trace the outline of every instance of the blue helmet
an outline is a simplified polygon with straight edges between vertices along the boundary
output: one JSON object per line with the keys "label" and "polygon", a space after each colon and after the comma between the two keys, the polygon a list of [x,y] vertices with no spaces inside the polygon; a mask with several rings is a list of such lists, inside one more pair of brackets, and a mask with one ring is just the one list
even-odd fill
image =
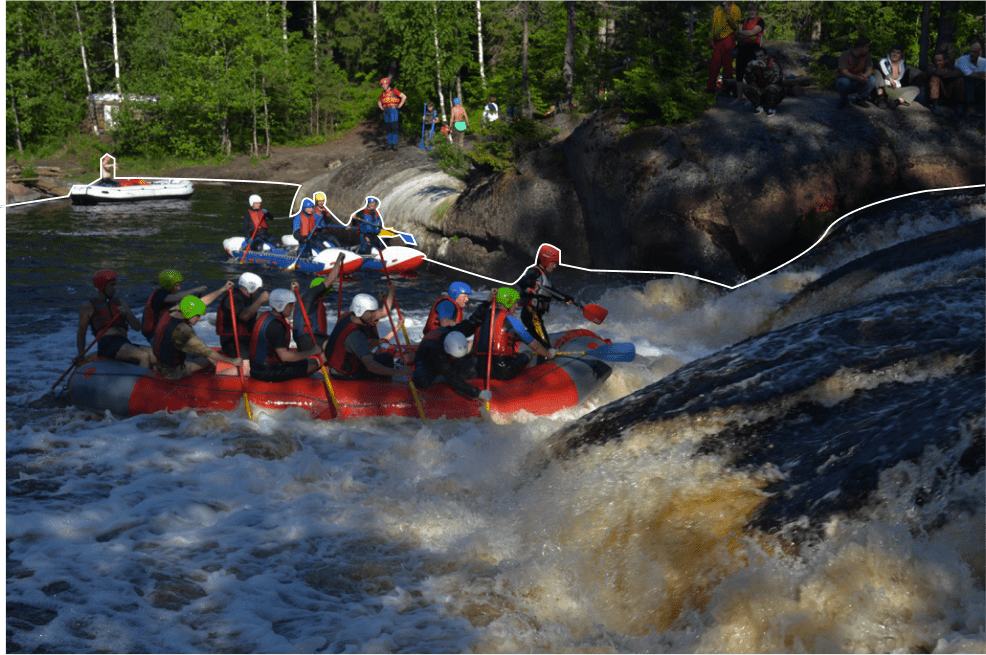
{"label": "blue helmet", "polygon": [[470,295],[472,292],[471,287],[467,284],[463,282],[453,282],[449,288],[449,298],[456,299],[461,294]]}
{"label": "blue helmet", "polygon": [[371,201],[372,202],[379,204],[379,199],[373,196],[370,196],[366,197],[366,202],[368,205]]}
{"label": "blue helmet", "polygon": [[306,198],[303,200],[302,207],[301,205],[302,210],[315,207],[315,203],[310,199]]}
{"label": "blue helmet", "polygon": [[460,104],[461,102],[460,98],[456,97],[454,98],[453,99],[453,105]]}

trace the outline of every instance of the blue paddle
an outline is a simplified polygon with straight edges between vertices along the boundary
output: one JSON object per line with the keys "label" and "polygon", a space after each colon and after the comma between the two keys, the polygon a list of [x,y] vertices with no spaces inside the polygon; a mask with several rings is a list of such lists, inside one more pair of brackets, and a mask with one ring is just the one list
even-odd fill
{"label": "blue paddle", "polygon": [[596,348],[584,351],[566,352],[559,352],[555,355],[585,355],[605,361],[616,362],[628,362],[633,361],[636,355],[634,343],[628,342],[626,343],[619,343],[602,345]]}

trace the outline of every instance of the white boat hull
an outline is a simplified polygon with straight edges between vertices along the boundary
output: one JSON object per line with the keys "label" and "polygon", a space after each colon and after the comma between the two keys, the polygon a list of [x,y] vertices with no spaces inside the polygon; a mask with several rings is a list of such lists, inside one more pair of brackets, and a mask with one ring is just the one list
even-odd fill
{"label": "white boat hull", "polygon": [[[135,184],[115,186],[98,183],[87,185],[74,185],[70,188],[69,196],[73,204],[90,205],[99,203],[116,202],[132,202],[146,200],[181,199],[189,197],[193,192],[194,188],[191,181],[183,179],[155,180],[146,184]],[[128,180],[122,180],[125,184]]]}

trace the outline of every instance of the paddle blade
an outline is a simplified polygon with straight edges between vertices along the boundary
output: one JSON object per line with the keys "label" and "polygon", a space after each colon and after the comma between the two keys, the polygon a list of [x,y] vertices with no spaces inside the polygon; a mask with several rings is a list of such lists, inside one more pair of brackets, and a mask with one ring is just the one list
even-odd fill
{"label": "paddle blade", "polygon": [[602,323],[608,314],[608,310],[600,306],[594,304],[590,304],[582,307],[584,317],[591,322],[598,325]]}
{"label": "paddle blade", "polygon": [[585,354],[605,361],[616,362],[630,362],[634,360],[636,355],[634,343],[630,342],[622,343],[606,344],[590,350]]}

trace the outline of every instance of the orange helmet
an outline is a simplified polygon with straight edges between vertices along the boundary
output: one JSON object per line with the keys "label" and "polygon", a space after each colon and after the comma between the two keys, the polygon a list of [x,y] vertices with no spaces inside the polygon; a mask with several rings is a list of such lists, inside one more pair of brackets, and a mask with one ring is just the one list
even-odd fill
{"label": "orange helmet", "polygon": [[97,272],[93,278],[93,285],[98,291],[103,291],[107,282],[117,279],[117,275],[114,270],[105,269]]}
{"label": "orange helmet", "polygon": [[552,262],[556,263],[560,263],[560,251],[554,247],[549,245],[545,245],[540,248],[537,258],[538,265],[543,267]]}

